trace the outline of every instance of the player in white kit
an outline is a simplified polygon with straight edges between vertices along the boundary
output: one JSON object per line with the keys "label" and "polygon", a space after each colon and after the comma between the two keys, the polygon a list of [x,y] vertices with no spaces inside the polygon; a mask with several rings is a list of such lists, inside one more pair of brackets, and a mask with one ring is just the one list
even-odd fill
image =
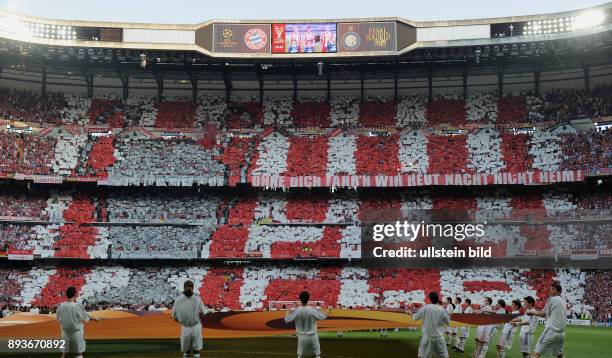
{"label": "player in white kit", "polygon": [[[455,310],[455,306],[451,297],[447,297],[446,300],[446,305],[445,309],[449,316],[453,314]],[[445,339],[447,346],[451,346],[452,342],[453,326],[452,328],[450,325],[446,327],[445,335]]]}
{"label": "player in white kit", "polygon": [[[511,349],[516,329],[512,322],[508,322],[503,325],[502,332],[498,340],[497,344],[498,358],[505,358],[505,349]],[[512,300],[512,314],[520,315],[521,304],[519,300]]]}
{"label": "player in white kit", "polygon": [[[486,343],[488,350],[488,330],[487,325],[479,325],[476,330],[475,343],[473,358],[479,358],[483,349]],[[495,313],[491,306],[493,301],[490,297],[485,297],[483,306],[478,310],[473,313],[490,314]]]}
{"label": "player in white kit", "polygon": [[60,322],[61,336],[65,343],[65,347],[62,354],[62,358],[66,358],[69,353],[74,353],[76,358],[82,358],[86,348],[86,343],[84,337],[84,323],[92,319],[99,322],[101,319],[90,316],[81,305],[75,302],[76,298],[76,289],[70,286],[66,291],[67,301],[62,303],[57,307],[56,314],[56,319]]}
{"label": "player in white kit", "polygon": [[543,311],[530,310],[527,315],[545,318],[545,329],[537,342],[533,354],[533,358],[538,358],[549,353],[559,358],[564,357],[564,344],[567,315],[567,309],[565,300],[560,296],[562,291],[561,285],[557,283],[553,283],[550,288],[550,295]]}
{"label": "player in white kit", "polygon": [[[519,339],[522,353],[524,358],[530,358],[531,354],[532,345],[534,334],[538,324],[538,319],[536,316],[525,313],[522,317],[514,319],[512,322],[513,326],[520,327]],[[530,296],[526,296],[524,300],[526,312],[533,310],[535,305],[535,299]]]}
{"label": "player in white kit", "polygon": [[[451,341],[452,349],[456,351],[458,350],[459,340],[459,334],[462,327],[453,327],[451,331]],[[454,301],[454,313],[460,314],[463,313],[462,303],[462,299],[460,297],[456,297]]]}
{"label": "player in white kit", "polygon": [[[456,351],[460,353],[464,353],[466,341],[469,336],[469,330],[470,330],[469,326],[462,326],[464,327],[459,327],[458,332],[459,340]],[[471,299],[467,298],[466,300],[465,298],[465,308],[462,313],[469,314],[470,314],[474,312],[472,305]]]}
{"label": "player in white kit", "polygon": [[183,284],[184,289],[182,294],[176,298],[172,310],[172,318],[181,325],[181,334],[180,338],[181,346],[181,350],[183,353],[183,357],[188,357],[191,352],[194,358],[200,358],[200,351],[203,347],[202,336],[202,330],[201,317],[207,313],[208,311],[201,301],[200,297],[194,294],[194,283],[189,280]]}
{"label": "player in white kit", "polygon": [[[447,358],[449,357],[443,334],[445,327],[450,324],[450,316],[443,307],[439,305],[439,295],[435,292],[430,292],[429,297],[431,303],[424,306],[413,315],[413,320],[422,320],[422,334],[419,345],[418,358],[428,358],[433,356],[434,354],[442,358]],[[411,315],[410,310],[407,314]]]}
{"label": "player in white kit", "polygon": [[298,339],[298,345],[297,352],[298,358],[302,358],[303,356],[313,354],[316,358],[320,358],[321,352],[319,340],[317,332],[317,321],[326,319],[327,317],[324,313],[319,310],[308,306],[308,302],[310,298],[310,294],[304,290],[299,296],[302,306],[286,312],[285,323],[295,322],[296,332]]}
{"label": "player in white kit", "polygon": [[[489,348],[489,344],[494,338],[496,334],[498,327],[497,323],[492,325],[485,325],[485,331],[484,336],[482,342],[482,347],[480,353],[476,358],[485,358],[487,352]],[[507,314],[505,300],[501,299],[498,302],[496,310],[493,312],[496,314],[503,315]]]}

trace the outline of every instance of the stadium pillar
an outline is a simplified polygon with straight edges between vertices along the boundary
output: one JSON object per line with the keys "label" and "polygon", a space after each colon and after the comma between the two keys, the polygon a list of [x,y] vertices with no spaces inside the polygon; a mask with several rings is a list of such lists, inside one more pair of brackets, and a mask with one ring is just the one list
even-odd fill
{"label": "stadium pillar", "polygon": [[129,95],[129,76],[127,75],[121,75],[120,78],[122,83],[123,95],[123,100],[125,101],[128,99]]}
{"label": "stadium pillar", "polygon": [[41,94],[42,100],[43,100],[43,104],[46,108],[47,94],[47,67],[43,67],[42,74]]}
{"label": "stadium pillar", "polygon": [[431,101],[433,100],[433,69],[431,68],[429,68],[428,75],[428,100]]}
{"label": "stadium pillar", "polygon": [[223,72],[223,76],[225,87],[225,101],[229,103],[231,95],[232,87],[232,83],[231,76],[229,70],[225,69]]}
{"label": "stadium pillar", "polygon": [[498,94],[501,98],[503,96],[504,92],[504,67],[503,65],[499,65],[498,68]]}
{"label": "stadium pillar", "polygon": [[363,101],[364,101],[364,87],[365,75],[365,71],[363,66],[364,65],[360,66],[360,100]]}
{"label": "stadium pillar", "polygon": [[191,79],[192,91],[192,99],[194,103],[197,103],[198,91],[198,78],[194,76],[191,76],[190,81]]}
{"label": "stadium pillar", "polygon": [[590,92],[590,69],[589,65],[585,63],[584,66],[584,79],[585,91]]}
{"label": "stadium pillar", "polygon": [[259,87],[259,103],[263,105],[264,99],[264,82],[262,70],[261,66],[259,65],[257,68],[257,72]]}
{"label": "stadium pillar", "polygon": [[156,73],[155,75],[155,79],[157,84],[157,91],[158,89],[157,96],[157,101],[158,103],[162,102],[163,98],[164,88],[164,80],[163,76]]}
{"label": "stadium pillar", "polygon": [[263,104],[264,100],[264,83],[263,78],[262,76],[259,80],[259,100],[260,104]]}
{"label": "stadium pillar", "polygon": [[295,73],[295,72],[292,73],[293,89],[293,99],[294,103],[297,102],[298,94],[298,86],[297,77]]}
{"label": "stadium pillar", "polygon": [[541,67],[539,66],[537,66],[534,71],[534,92],[535,96],[539,96],[540,94],[540,85],[541,71]]}
{"label": "stadium pillar", "polygon": [[327,88],[326,92],[327,102],[329,103],[331,99],[331,79],[330,72],[329,68],[326,72],[326,76]]}
{"label": "stadium pillar", "polygon": [[464,100],[466,100],[468,95],[468,69],[467,64],[466,66],[463,70],[463,78],[462,76],[463,84],[463,96]]}
{"label": "stadium pillar", "polygon": [[394,65],[394,101],[397,101],[398,99],[398,67],[397,58]]}
{"label": "stadium pillar", "polygon": [[94,75],[92,70],[83,73],[86,85],[87,93],[87,97],[91,99],[92,97],[93,99],[94,79]]}

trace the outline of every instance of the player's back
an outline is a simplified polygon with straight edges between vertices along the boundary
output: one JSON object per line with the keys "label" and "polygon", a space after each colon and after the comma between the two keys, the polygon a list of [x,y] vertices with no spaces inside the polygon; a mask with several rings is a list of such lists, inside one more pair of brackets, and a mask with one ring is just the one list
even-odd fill
{"label": "player's back", "polygon": [[438,305],[428,304],[420,309],[414,316],[414,320],[422,320],[422,329],[423,335],[430,337],[442,337],[441,331],[444,327],[450,323],[450,317],[444,308]]}
{"label": "player's back", "polygon": [[201,323],[200,318],[200,314],[206,314],[206,310],[203,306],[202,302],[199,296],[193,295],[189,297],[183,294],[182,294],[175,300],[172,312],[172,317],[176,319],[181,325],[189,327],[195,326],[197,324]]}
{"label": "player's back", "polygon": [[313,335],[317,333],[317,321],[325,319],[327,317],[322,312],[314,308],[302,306],[297,308],[286,317],[285,320],[288,323],[294,321],[296,328],[296,333],[299,335]]}
{"label": "player's back", "polygon": [[83,321],[89,321],[89,316],[83,307],[79,304],[75,302],[62,302],[57,308],[56,313],[56,317],[60,324],[62,331],[69,333],[73,333],[83,329]]}

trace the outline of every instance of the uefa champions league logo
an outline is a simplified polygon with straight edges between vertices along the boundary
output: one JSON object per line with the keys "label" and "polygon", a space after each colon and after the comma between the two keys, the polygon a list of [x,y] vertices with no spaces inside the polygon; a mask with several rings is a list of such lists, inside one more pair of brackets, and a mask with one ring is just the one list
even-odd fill
{"label": "uefa champions league logo", "polygon": [[228,28],[224,29],[223,30],[222,35],[224,39],[224,42],[231,42],[231,37],[232,39],[233,34],[232,30]]}

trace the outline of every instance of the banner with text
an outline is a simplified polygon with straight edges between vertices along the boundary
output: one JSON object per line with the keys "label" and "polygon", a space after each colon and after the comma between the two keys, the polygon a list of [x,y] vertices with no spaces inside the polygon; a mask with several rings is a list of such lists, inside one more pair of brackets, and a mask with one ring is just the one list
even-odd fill
{"label": "banner with text", "polygon": [[325,176],[298,176],[294,177],[284,176],[250,176],[247,181],[254,187],[270,187],[274,188],[291,187],[405,187],[428,186],[469,186],[492,185],[530,185],[584,181],[585,176],[583,170],[565,171],[546,172],[536,171],[511,173],[507,172],[492,174],[403,174],[395,176],[377,175],[347,175]]}

